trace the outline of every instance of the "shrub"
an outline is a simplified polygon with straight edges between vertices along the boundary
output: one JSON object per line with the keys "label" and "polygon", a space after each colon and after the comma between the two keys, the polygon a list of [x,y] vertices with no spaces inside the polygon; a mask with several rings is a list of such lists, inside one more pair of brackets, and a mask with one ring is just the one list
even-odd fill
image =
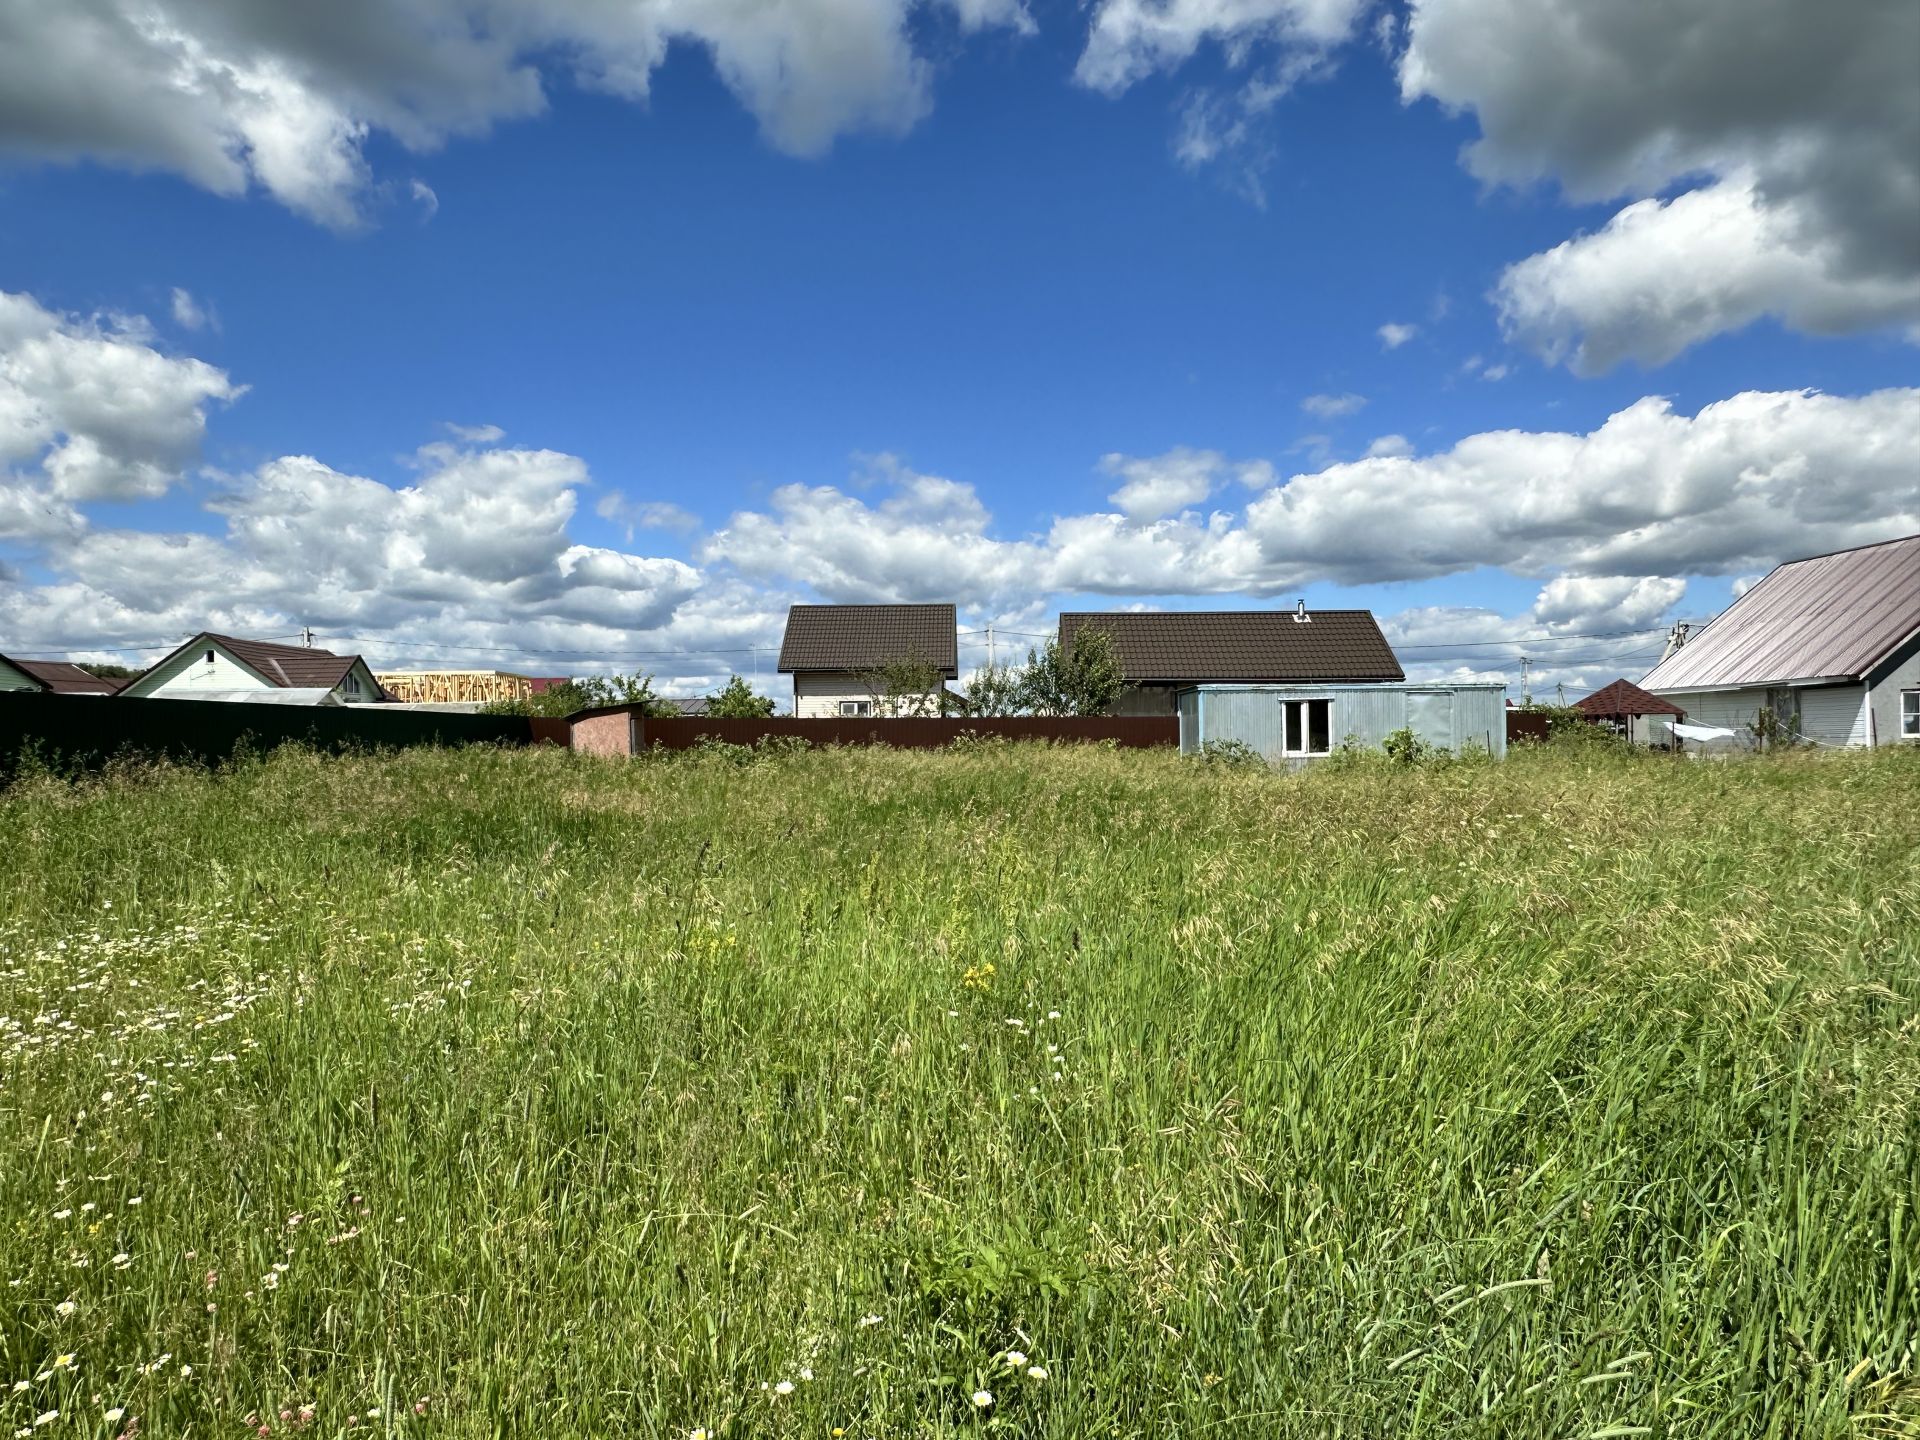
{"label": "shrub", "polygon": [[1197,756],[1201,763],[1231,769],[1267,769],[1267,761],[1259,751],[1245,742],[1233,739],[1206,741]]}

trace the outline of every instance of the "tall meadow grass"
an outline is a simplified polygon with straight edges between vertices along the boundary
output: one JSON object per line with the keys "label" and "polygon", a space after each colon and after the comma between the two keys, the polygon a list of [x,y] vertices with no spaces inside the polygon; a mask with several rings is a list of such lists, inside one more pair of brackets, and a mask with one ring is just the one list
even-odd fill
{"label": "tall meadow grass", "polygon": [[819,1436],[1828,1437],[1920,1434],[1920,754],[1706,764],[1533,752],[1504,764],[1252,774],[1150,754],[1003,745],[964,755],[861,751],[621,762],[485,749],[325,759],[292,748],[216,772],[130,765],[86,781],[28,776],[0,798],[0,1435]]}

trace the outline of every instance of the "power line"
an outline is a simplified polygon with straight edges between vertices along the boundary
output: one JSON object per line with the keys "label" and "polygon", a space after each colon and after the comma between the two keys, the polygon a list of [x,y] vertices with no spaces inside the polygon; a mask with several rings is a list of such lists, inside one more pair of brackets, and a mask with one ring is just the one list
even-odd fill
{"label": "power line", "polygon": [[[141,644],[110,642],[90,639],[64,642],[46,642],[47,647],[56,647],[62,650],[101,650],[117,652],[145,652],[176,649],[186,641],[179,639]],[[58,655],[36,651],[10,651],[17,659],[63,659],[65,655]],[[300,638],[299,631],[292,634],[252,638],[268,641],[292,640]]]}
{"label": "power line", "polygon": [[1627,638],[1665,632],[1666,626],[1653,626],[1636,630],[1524,636],[1478,641],[1408,643],[1392,645],[1396,652],[1405,650],[1446,649],[1446,650],[1556,641]]}

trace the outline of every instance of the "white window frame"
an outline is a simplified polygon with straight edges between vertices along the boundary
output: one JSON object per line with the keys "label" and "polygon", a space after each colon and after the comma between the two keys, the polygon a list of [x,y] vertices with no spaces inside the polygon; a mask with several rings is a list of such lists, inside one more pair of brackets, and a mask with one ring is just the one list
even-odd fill
{"label": "white window frame", "polygon": [[357,696],[362,693],[358,675],[350,670],[345,677],[343,687],[346,693]]}
{"label": "white window frame", "polygon": [[843,699],[838,702],[838,713],[841,718],[869,718],[872,713],[872,702],[868,700],[859,700]]}
{"label": "white window frame", "polygon": [[[1330,755],[1332,751],[1334,728],[1334,699],[1330,697],[1293,697],[1281,700],[1282,736],[1281,755],[1286,758],[1316,758]],[[1305,748],[1312,729],[1305,707],[1321,703],[1327,707],[1326,748],[1317,750]],[[1301,705],[1302,733],[1297,746],[1291,714],[1291,706]]]}
{"label": "white window frame", "polygon": [[1901,740],[1920,739],[1920,689],[1908,689],[1900,692],[1900,708],[1898,714],[1899,732]]}

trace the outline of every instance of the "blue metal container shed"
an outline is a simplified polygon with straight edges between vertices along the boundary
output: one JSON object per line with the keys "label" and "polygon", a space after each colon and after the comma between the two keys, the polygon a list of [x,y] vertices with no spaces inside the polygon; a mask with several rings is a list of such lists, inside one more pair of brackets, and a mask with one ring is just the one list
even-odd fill
{"label": "blue metal container shed", "polygon": [[1505,685],[1500,682],[1452,682],[1427,684],[1408,682],[1318,685],[1200,685],[1180,691],[1176,697],[1182,753],[1198,753],[1208,742],[1239,741],[1274,763],[1303,764],[1327,755],[1347,741],[1376,749],[1394,732],[1407,728],[1424,741],[1458,755],[1473,744],[1502,759],[1506,752]]}

